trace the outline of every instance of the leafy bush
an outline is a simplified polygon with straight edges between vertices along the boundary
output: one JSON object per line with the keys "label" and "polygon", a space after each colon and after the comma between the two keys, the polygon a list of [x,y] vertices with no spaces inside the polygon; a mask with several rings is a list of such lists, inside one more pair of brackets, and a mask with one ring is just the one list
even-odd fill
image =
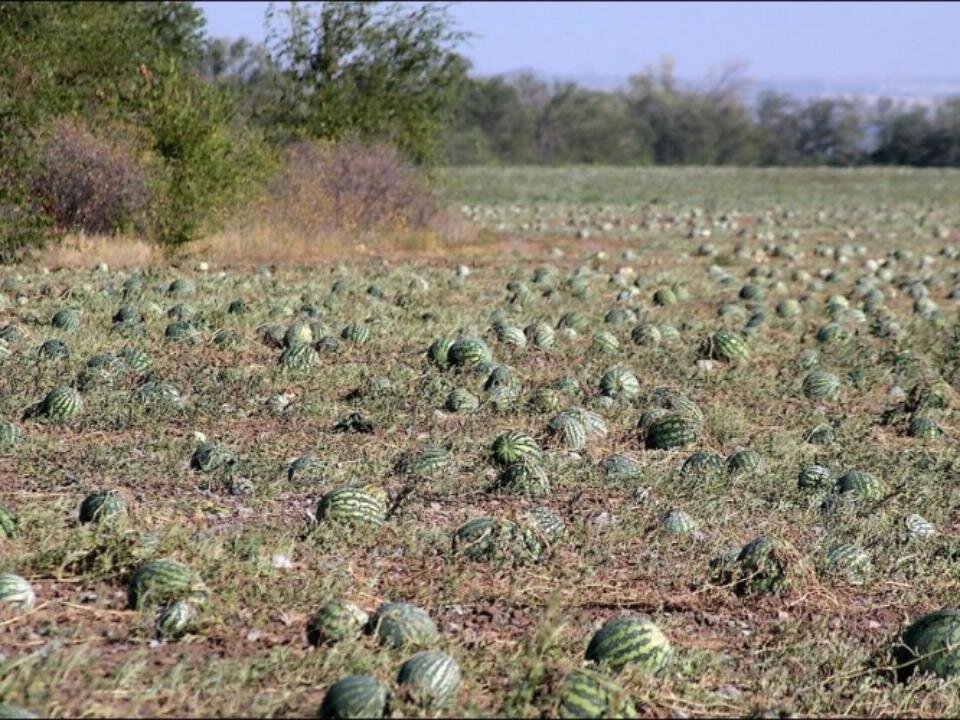
{"label": "leafy bush", "polygon": [[137,151],[130,138],[116,137],[109,139],[96,136],[78,120],[58,118],[39,136],[37,152],[37,165],[32,174],[30,184],[32,195],[58,230],[80,230],[90,234],[136,229],[142,231],[146,229],[146,213],[152,198],[146,170],[137,158]]}
{"label": "leafy bush", "polygon": [[337,230],[363,234],[376,231],[416,229],[426,227],[438,212],[438,203],[424,174],[391,146],[384,144],[368,146],[354,139],[337,143],[303,141],[288,148],[282,169],[270,183],[267,201],[262,213],[274,223],[287,225],[293,231],[306,236]]}

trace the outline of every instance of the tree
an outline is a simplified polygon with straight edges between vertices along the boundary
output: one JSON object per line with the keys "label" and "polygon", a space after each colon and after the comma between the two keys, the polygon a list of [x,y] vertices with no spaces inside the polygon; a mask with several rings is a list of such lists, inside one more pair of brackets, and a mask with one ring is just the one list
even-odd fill
{"label": "tree", "polygon": [[302,135],[335,140],[351,134],[368,139],[390,138],[407,154],[419,162],[436,159],[444,122],[448,119],[466,78],[467,62],[454,51],[467,34],[455,30],[445,6],[425,5],[412,8],[396,3],[347,1],[322,3],[319,8],[294,3],[279,13],[272,6],[268,14],[268,44],[272,60],[279,69],[279,101],[273,119],[291,138]]}

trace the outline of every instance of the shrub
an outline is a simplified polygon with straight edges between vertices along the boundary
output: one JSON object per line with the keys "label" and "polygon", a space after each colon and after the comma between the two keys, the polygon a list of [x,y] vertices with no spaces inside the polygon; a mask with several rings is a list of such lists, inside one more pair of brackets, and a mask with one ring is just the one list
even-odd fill
{"label": "shrub", "polygon": [[338,230],[362,234],[388,230],[397,231],[425,228],[434,218],[440,208],[424,173],[402,157],[398,151],[385,143],[369,146],[353,140],[334,143],[302,141],[288,148],[282,169],[270,184],[265,214],[271,222],[288,226],[291,231],[307,236]]}
{"label": "shrub", "polygon": [[142,232],[146,229],[146,213],[152,199],[147,173],[137,158],[137,152],[132,141],[122,137],[105,138],[96,136],[81,123],[73,119],[57,118],[38,138],[37,163],[30,182],[32,195],[59,231],[83,231],[89,234],[110,234],[116,231],[136,230]]}

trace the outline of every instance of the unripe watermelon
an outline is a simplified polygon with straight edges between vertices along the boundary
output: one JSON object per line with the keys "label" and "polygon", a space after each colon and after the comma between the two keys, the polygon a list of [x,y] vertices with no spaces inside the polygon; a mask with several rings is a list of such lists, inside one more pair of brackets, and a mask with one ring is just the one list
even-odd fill
{"label": "unripe watermelon", "polygon": [[417,606],[402,602],[388,602],[378,608],[370,622],[370,626],[378,638],[380,644],[397,649],[408,647],[422,647],[435,643],[439,637],[439,632],[434,622],[424,610]]}
{"label": "unripe watermelon", "polygon": [[430,707],[442,706],[452,700],[459,686],[461,675],[460,668],[451,657],[439,650],[426,650],[417,653],[402,665],[397,677],[397,684],[404,688],[414,701],[421,706]]}
{"label": "unripe watermelon", "polygon": [[385,718],[388,698],[388,689],[372,677],[359,675],[344,677],[330,687],[325,695],[317,716],[322,720],[349,720],[367,718]]}
{"label": "unripe watermelon", "polygon": [[190,600],[194,602],[205,602],[207,590],[199,574],[177,561],[166,559],[158,559],[139,568],[132,576],[128,586],[128,604],[131,609],[139,610],[149,606],[162,605],[180,600]]}
{"label": "unripe watermelon", "polygon": [[354,604],[333,600],[323,604],[312,617],[308,625],[307,634],[309,642],[313,645],[317,645],[340,642],[351,637],[357,637],[369,621],[369,615]]}
{"label": "unripe watermelon", "polygon": [[604,673],[589,669],[577,669],[568,674],[564,679],[559,691],[559,705],[556,716],[565,720],[591,720],[597,718],[637,718],[636,709],[628,695],[617,682]]}
{"label": "unripe watermelon", "polygon": [[618,673],[628,664],[647,673],[656,674],[664,670],[670,659],[671,651],[669,642],[657,626],[648,620],[637,617],[623,616],[609,620],[591,638],[585,654],[585,658]]}

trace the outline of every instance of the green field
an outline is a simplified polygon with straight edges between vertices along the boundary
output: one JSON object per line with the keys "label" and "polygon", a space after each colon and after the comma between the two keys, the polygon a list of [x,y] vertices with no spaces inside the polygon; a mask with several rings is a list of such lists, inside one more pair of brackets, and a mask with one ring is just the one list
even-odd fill
{"label": "green field", "polygon": [[[422,258],[274,268],[177,266],[53,271],[14,266],[1,272],[0,423],[0,572],[22,577],[34,595],[0,576],[0,718],[17,706],[43,716],[315,716],[331,684],[348,675],[370,675],[387,688],[394,716],[552,716],[573,713],[570,672],[597,669],[596,712],[661,716],[957,715],[960,647],[948,646],[909,678],[911,655],[893,649],[905,628],[928,612],[956,605],[960,572],[958,420],[960,373],[960,172],[869,170],[475,169],[442,170],[444,190],[481,229],[482,246]],[[401,666],[420,649],[443,650],[462,672],[447,702],[430,702],[397,679]],[[590,638],[607,621],[622,615],[644,617],[657,626],[621,667],[599,659]],[[418,604],[437,626],[400,648],[381,641],[375,610],[391,600]],[[315,644],[310,619],[328,600],[356,605],[371,621],[344,624],[341,639]],[[83,499],[102,490],[118,490],[120,511],[81,523]],[[186,566],[184,582],[146,583],[138,568],[169,558]],[[909,647],[921,652],[960,634],[960,618],[947,616]],[[157,620],[177,600],[197,611],[178,638],[164,632]]]}

